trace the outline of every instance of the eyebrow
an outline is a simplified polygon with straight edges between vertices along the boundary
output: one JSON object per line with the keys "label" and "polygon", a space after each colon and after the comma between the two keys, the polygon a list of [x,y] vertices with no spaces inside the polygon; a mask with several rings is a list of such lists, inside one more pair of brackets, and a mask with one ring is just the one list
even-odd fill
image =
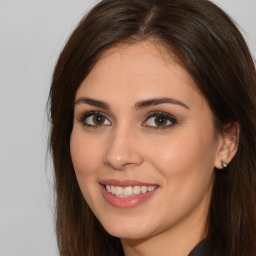
{"label": "eyebrow", "polygon": [[82,98],[78,98],[75,102],[75,105],[83,103],[86,104],[108,110],[110,109],[110,105],[102,101],[89,98],[84,97],[80,97]]}
{"label": "eyebrow", "polygon": [[135,109],[138,110],[146,107],[153,106],[161,104],[168,103],[178,105],[183,107],[187,109],[189,109],[189,107],[187,105],[180,101],[172,98],[168,98],[164,97],[165,98],[156,98],[143,101],[141,101],[135,104]]}
{"label": "eyebrow", "polygon": [[[180,101],[172,98],[168,98],[164,97],[165,98],[155,98],[147,100],[140,101],[135,104],[135,110],[139,110],[147,107],[167,103],[178,105],[183,107],[187,109],[189,109],[189,107],[187,105]],[[110,110],[111,108],[109,104],[105,102],[98,100],[85,97],[80,97],[82,98],[78,98],[75,102],[75,105],[81,104],[82,103],[101,108],[106,110]]]}

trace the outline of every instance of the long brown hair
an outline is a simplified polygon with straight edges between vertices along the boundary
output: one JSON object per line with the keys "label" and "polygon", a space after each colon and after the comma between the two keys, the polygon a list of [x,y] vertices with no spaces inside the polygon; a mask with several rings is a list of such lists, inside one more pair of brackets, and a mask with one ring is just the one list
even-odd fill
{"label": "long brown hair", "polygon": [[50,144],[54,164],[56,192],[56,227],[59,250],[61,256],[85,256],[124,255],[119,239],[111,236],[104,230],[89,208],[80,191],[75,175],[70,154],[70,136],[72,131],[75,94],[78,88],[100,57],[102,52],[118,43],[135,43],[142,40],[151,39],[165,46],[168,50],[176,55],[180,62],[193,78],[199,90],[207,101],[215,118],[216,131],[221,131],[226,123],[234,122],[239,123],[240,129],[238,150],[236,155],[226,171],[215,170],[216,174],[207,227],[210,242],[216,255],[239,256],[243,255],[256,256],[256,118],[256,77],[254,63],[247,46],[241,34],[230,18],[220,9],[208,0],[103,0],[89,12],[87,16],[82,20],[71,36],[59,57],[53,76],[49,98],[51,127]]}

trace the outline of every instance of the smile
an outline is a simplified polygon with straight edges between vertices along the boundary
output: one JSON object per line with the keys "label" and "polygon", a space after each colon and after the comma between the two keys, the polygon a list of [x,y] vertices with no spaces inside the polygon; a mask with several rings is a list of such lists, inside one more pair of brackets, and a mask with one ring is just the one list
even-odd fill
{"label": "smile", "polygon": [[159,186],[155,184],[151,184],[137,181],[127,180],[119,181],[121,180],[104,180],[99,183],[102,193],[103,197],[108,204],[117,208],[132,208],[140,205],[147,201],[154,196],[155,192],[158,190]]}
{"label": "smile", "polygon": [[110,193],[118,197],[130,197],[141,194],[145,194],[145,193],[153,191],[158,186],[129,186],[123,187],[110,185],[106,185],[106,190]]}

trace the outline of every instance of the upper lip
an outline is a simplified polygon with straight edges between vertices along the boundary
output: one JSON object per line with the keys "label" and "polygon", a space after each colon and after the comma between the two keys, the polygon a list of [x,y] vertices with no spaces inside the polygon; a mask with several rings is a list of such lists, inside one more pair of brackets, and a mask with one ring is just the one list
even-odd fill
{"label": "upper lip", "polygon": [[99,183],[102,185],[108,185],[124,187],[131,186],[158,186],[158,185],[154,183],[150,183],[144,182],[133,180],[124,180],[108,179],[104,179],[106,180],[101,180]]}

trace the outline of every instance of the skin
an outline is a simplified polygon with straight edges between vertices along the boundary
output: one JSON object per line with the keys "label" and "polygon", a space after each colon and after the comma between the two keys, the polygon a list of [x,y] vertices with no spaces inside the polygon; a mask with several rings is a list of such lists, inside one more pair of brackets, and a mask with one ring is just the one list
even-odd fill
{"label": "skin", "polygon": [[[105,52],[78,89],[76,96],[73,130],[71,136],[71,155],[78,182],[84,197],[90,207],[107,232],[112,235],[120,238],[126,255],[155,255],[186,256],[200,240],[204,238],[206,222],[214,180],[214,167],[222,168],[220,164],[221,159],[228,161],[232,158],[235,149],[234,145],[228,137],[218,135],[214,127],[212,114],[205,99],[200,95],[191,77],[164,48],[149,41],[144,41],[139,43],[115,46]],[[159,185],[151,199],[138,206],[126,209],[111,206],[103,197],[99,184],[102,179],[133,180]],[[144,100],[167,97],[177,100],[183,104],[165,103],[136,109],[135,104]],[[148,118],[149,112],[161,111],[176,118],[177,122],[168,122],[163,125],[166,129],[161,129],[155,117]],[[82,120],[81,116],[91,111],[102,112],[107,118],[99,125],[86,127],[85,123],[95,125],[92,118],[87,118]],[[111,109],[105,109],[100,106],[93,106],[82,101],[82,96],[107,103]]]}

